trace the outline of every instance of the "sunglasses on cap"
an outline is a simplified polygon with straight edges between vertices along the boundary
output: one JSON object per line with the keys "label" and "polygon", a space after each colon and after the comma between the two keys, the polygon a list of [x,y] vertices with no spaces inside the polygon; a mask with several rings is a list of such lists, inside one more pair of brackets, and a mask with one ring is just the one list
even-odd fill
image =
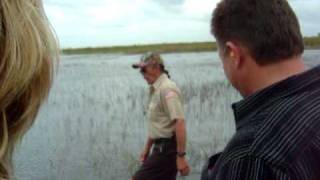
{"label": "sunglasses on cap", "polygon": [[155,54],[151,52],[148,52],[141,57],[141,61],[146,62],[144,61],[148,61],[146,60],[152,58],[152,56]]}

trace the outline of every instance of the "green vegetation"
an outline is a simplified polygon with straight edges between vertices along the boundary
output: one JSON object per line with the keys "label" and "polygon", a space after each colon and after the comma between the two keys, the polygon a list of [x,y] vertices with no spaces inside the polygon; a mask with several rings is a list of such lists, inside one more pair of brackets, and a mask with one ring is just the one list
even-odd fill
{"label": "green vegetation", "polygon": [[86,54],[105,53],[116,53],[133,54],[144,53],[150,51],[164,52],[168,53],[179,52],[196,52],[209,51],[213,51],[217,49],[216,43],[210,42],[203,42],[199,43],[184,43],[162,44],[144,45],[124,46],[104,47],[90,48],[68,49],[63,49],[63,53],[66,54]]}
{"label": "green vegetation", "polygon": [[[98,47],[94,48],[88,47],[89,48],[68,49],[64,49],[62,50],[63,54],[69,55],[70,54],[86,54],[109,53],[116,53],[131,54],[135,54],[144,53],[150,51],[155,51],[164,53],[185,52],[200,52],[213,51],[217,50],[217,46],[215,42],[197,42],[195,43],[173,43],[163,44],[141,45],[125,46],[103,47]],[[310,37],[305,37],[304,39],[306,48],[309,49],[320,49],[320,32],[318,36]]]}
{"label": "green vegetation", "polygon": [[311,49],[320,49],[320,34],[319,32],[318,36],[314,37],[305,37],[304,39],[306,48]]}

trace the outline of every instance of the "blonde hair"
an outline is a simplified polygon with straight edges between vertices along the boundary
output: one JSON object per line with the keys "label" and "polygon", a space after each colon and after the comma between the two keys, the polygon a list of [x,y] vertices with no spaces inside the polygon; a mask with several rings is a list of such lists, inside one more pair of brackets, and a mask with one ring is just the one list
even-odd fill
{"label": "blonde hair", "polygon": [[38,112],[40,106],[47,96],[51,86],[54,66],[57,58],[57,45],[54,34],[45,15],[43,5],[41,0],[1,0],[0,3],[0,159],[0,179],[10,179],[13,173],[12,167],[12,157],[14,148],[17,143],[32,125]]}

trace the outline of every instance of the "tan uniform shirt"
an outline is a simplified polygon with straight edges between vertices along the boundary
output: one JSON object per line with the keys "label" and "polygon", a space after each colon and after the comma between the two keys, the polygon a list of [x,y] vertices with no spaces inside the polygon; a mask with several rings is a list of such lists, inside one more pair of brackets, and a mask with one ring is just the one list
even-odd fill
{"label": "tan uniform shirt", "polygon": [[174,134],[175,124],[175,120],[180,119],[185,119],[184,117],[183,102],[180,90],[179,89],[174,82],[170,80],[166,74],[162,74],[154,84],[150,87],[150,91],[149,104],[147,108],[148,124],[148,129],[149,137],[153,139],[162,138],[171,138]]}

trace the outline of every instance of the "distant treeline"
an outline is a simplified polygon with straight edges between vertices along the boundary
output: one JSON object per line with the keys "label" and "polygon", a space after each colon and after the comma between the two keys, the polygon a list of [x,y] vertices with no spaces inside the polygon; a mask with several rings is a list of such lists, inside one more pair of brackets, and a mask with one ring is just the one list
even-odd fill
{"label": "distant treeline", "polygon": [[200,43],[174,43],[162,44],[140,45],[123,46],[105,47],[97,47],[93,48],[89,47],[88,48],[68,49],[64,49],[63,52],[65,54],[85,54],[106,53],[114,53],[135,54],[144,53],[149,51],[153,51],[169,53],[176,52],[194,52],[209,51],[213,51],[217,49],[216,43],[210,42],[202,42]]}
{"label": "distant treeline", "polygon": [[[92,47],[84,48],[75,48],[63,49],[62,52],[67,55],[74,54],[86,54],[109,53],[116,53],[131,54],[135,54],[144,53],[150,51],[155,51],[164,53],[187,52],[202,52],[213,51],[217,50],[217,44],[214,42],[196,42],[192,43],[174,43],[162,44],[140,45],[125,46],[103,47],[98,47],[90,48]],[[320,49],[320,34],[316,37],[306,37],[304,38],[306,49]]]}
{"label": "distant treeline", "polygon": [[307,49],[320,49],[320,34],[319,32],[318,36],[314,37],[306,37],[304,38],[305,46]]}

